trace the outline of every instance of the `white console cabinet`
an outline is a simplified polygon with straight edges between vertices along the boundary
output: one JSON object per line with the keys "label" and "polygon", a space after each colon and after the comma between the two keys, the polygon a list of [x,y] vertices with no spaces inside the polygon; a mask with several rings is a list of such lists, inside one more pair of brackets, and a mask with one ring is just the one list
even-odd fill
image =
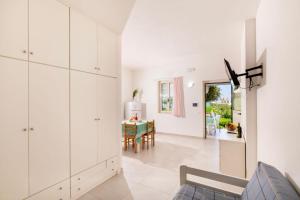
{"label": "white console cabinet", "polygon": [[224,133],[219,137],[219,141],[220,169],[221,173],[232,176],[236,177],[245,178],[246,173],[245,166],[245,140],[242,138],[236,138],[236,134],[230,134]]}

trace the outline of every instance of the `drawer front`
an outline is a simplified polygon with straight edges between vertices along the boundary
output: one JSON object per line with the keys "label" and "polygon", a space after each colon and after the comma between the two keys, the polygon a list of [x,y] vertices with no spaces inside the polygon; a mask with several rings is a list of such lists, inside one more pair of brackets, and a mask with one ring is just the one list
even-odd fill
{"label": "drawer front", "polygon": [[97,186],[97,184],[94,179],[91,179],[83,183],[79,184],[75,186],[73,186],[72,185],[71,192],[72,199],[76,199],[81,196],[88,192],[88,191],[92,189],[96,186]]}
{"label": "drawer front", "polygon": [[63,182],[55,185],[27,199],[30,200],[70,200],[70,180],[67,180]]}
{"label": "drawer front", "polygon": [[71,192],[72,200],[76,199],[83,195],[87,192],[95,187],[100,184],[104,182],[110,178],[117,173],[117,171],[119,164],[118,157],[114,157],[114,158],[108,160],[102,163],[98,164],[98,165],[79,174],[72,177],[71,180]]}
{"label": "drawer front", "polygon": [[117,169],[119,165],[118,157],[114,157],[108,160],[107,161],[107,168],[117,170]]}
{"label": "drawer front", "polygon": [[106,162],[103,162],[94,167],[75,176],[71,179],[72,184],[71,185],[71,193],[72,199],[75,199],[81,196],[99,184],[101,184],[103,179],[103,177],[102,177],[106,172]]}
{"label": "drawer front", "polygon": [[71,183],[72,187],[83,183],[89,181],[90,178],[94,176],[97,172],[102,171],[104,171],[106,168],[106,164],[107,163],[103,162],[94,167],[80,173],[81,174],[76,175],[71,178]]}

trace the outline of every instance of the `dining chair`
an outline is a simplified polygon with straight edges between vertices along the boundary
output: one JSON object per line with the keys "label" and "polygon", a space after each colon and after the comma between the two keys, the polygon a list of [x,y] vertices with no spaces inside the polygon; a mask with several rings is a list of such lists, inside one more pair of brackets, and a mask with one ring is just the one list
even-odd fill
{"label": "dining chair", "polygon": [[137,151],[136,138],[137,132],[137,128],[136,124],[126,124],[125,122],[124,127],[124,147],[125,151],[127,150],[129,145],[130,145],[130,139],[132,142],[132,146],[134,150],[135,154]]}
{"label": "dining chair", "polygon": [[150,140],[153,147],[155,144],[155,122],[154,120],[152,121],[148,121],[147,124],[147,131],[144,135],[143,133],[142,140],[142,147],[143,149],[146,142],[147,144],[147,149],[149,149],[149,142]]}

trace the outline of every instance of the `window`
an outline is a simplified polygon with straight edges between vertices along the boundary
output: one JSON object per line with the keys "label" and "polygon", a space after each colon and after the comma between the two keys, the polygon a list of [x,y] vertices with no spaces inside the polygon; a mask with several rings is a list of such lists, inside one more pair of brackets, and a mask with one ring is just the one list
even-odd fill
{"label": "window", "polygon": [[159,112],[164,113],[168,113],[172,112],[173,108],[173,93],[174,95],[173,82],[171,81],[160,81],[159,84]]}

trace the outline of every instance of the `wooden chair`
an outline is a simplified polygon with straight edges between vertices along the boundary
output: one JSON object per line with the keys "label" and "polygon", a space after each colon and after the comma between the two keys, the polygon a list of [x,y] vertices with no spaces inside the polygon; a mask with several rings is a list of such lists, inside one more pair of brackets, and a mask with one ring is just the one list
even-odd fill
{"label": "wooden chair", "polygon": [[124,148],[125,152],[127,150],[129,145],[130,145],[130,139],[132,142],[132,148],[133,148],[135,153],[137,153],[136,137],[137,133],[137,128],[136,124],[126,124],[125,122],[124,127]]}
{"label": "wooden chair", "polygon": [[147,124],[147,131],[144,135],[143,133],[142,140],[142,147],[143,149],[146,142],[147,144],[147,149],[149,149],[149,142],[150,140],[153,147],[155,144],[155,122],[154,120],[152,121],[148,121]]}

